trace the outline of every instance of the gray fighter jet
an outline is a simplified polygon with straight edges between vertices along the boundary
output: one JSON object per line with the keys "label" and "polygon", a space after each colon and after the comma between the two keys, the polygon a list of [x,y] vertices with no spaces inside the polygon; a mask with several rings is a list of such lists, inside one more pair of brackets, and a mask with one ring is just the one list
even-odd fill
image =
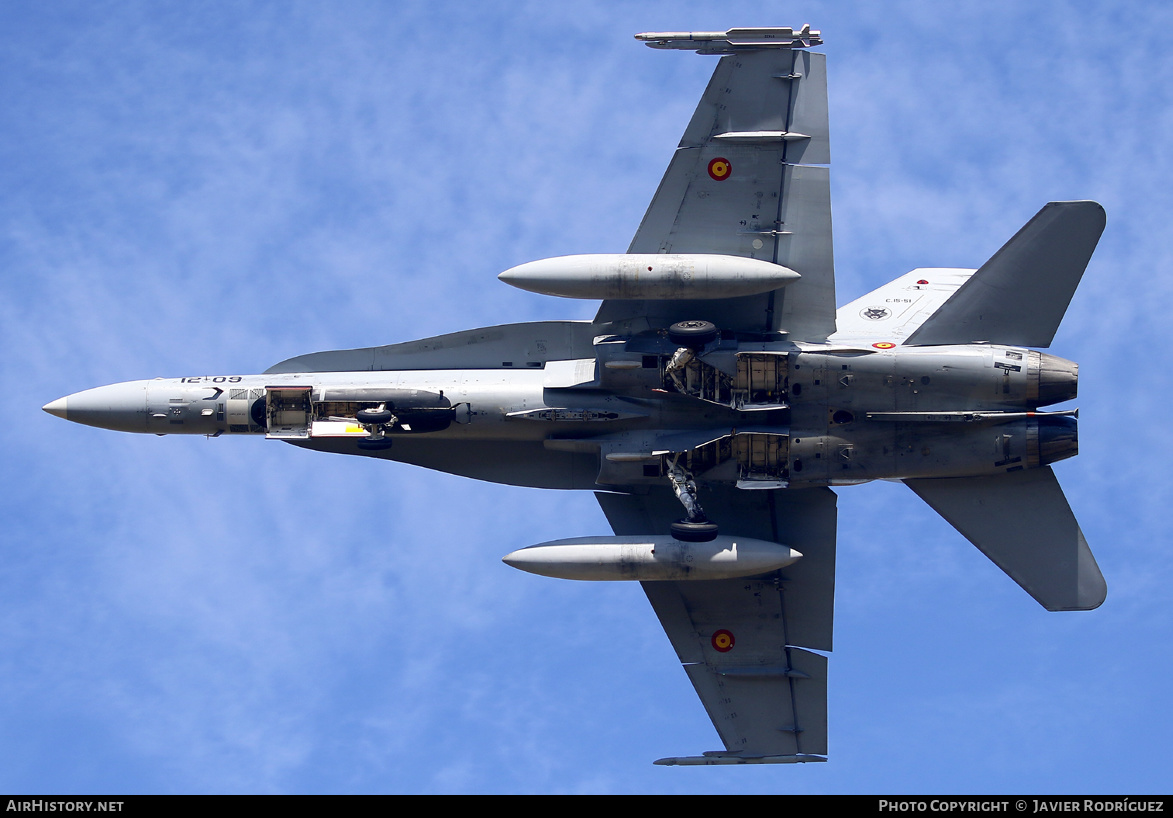
{"label": "gray fighter jet", "polygon": [[1050,202],[979,269],[917,269],[836,311],[834,293],[826,73],[819,32],[803,27],[636,35],[650,46],[723,55],[626,254],[568,256],[523,264],[499,275],[508,284],[543,294],[603,300],[594,321],[509,324],[381,347],[321,352],[285,360],[259,375],[211,375],[127,382],[83,391],[47,404],[45,411],[71,421],[121,431],[161,434],[262,435],[310,449],[385,458],[505,484],[595,491],[615,535],[560,540],[514,551],[504,561],[529,572],[568,579],[640,581],[726,748],[699,756],[660,759],[661,764],[779,763],[826,760],[827,653],[832,648],[837,487],[882,479],[903,481],[1048,610],[1088,610],[1103,603],[1107,587],[1049,464],[1077,453],[1076,411],[1040,411],[1076,396],[1077,364],[1036,350],[1049,346],[1105,225],[1104,210],[1094,202]]}

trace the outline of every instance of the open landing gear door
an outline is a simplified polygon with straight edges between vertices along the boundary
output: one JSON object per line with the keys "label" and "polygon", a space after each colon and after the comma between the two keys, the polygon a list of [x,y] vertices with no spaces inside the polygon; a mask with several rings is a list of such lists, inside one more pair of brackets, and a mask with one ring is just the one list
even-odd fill
{"label": "open landing gear door", "polygon": [[773,410],[788,407],[789,352],[751,352],[737,353],[730,368],[732,374],[723,371],[683,347],[668,361],[663,370],[663,387],[706,401],[741,411]]}
{"label": "open landing gear door", "polygon": [[312,386],[266,386],[266,398],[267,438],[293,440],[309,439],[310,435],[311,407]]}

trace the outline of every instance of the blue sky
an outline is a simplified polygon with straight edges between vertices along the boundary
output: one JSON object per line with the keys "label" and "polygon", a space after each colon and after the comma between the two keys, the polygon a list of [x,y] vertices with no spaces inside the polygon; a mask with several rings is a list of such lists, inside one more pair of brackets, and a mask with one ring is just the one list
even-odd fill
{"label": "blue sky", "polygon": [[[0,11],[0,365],[11,411],[0,433],[0,790],[44,792],[1169,792],[1173,567],[1168,405],[1173,62],[1165,41],[1173,12],[1156,3],[754,3],[530,4],[382,3],[71,3],[7,5]],[[143,377],[256,372],[297,353],[394,342],[507,321],[590,317],[595,305],[535,296],[499,284],[497,272],[542,256],[625,250],[716,60],[648,50],[630,38],[636,32],[806,23],[824,31],[830,78],[833,201],[840,304],[918,266],[977,266],[1048,200],[1096,199],[1106,207],[1109,225],[1051,351],[1081,363],[1081,455],[1055,468],[1110,585],[1107,603],[1093,614],[1047,614],[901,485],[879,484],[840,490],[839,580],[830,682],[831,761],[819,765],[701,770],[653,768],[652,759],[718,748],[719,742],[638,586],[546,580],[506,568],[499,557],[525,544],[607,531],[592,496],[487,485],[396,464],[310,453],[274,441],[134,436],[67,424],[40,411],[42,403],[87,387]]]}

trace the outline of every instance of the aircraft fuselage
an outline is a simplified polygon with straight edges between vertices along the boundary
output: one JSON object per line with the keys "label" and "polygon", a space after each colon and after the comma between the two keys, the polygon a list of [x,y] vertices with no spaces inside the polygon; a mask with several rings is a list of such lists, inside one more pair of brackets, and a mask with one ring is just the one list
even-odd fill
{"label": "aircraft fuselage", "polygon": [[[1036,408],[1075,396],[1077,367],[1068,361],[1029,349],[994,345],[893,347],[880,341],[870,346],[841,347],[719,339],[681,357],[663,338],[597,337],[594,358],[544,361],[524,367],[204,376],[126,382],[80,392],[50,404],[46,410],[75,422],[122,431],[159,434],[262,435],[321,450],[402,460],[483,479],[540,487],[621,488],[663,483],[669,459],[679,457],[700,483],[728,482],[747,489],[844,485],[879,479],[989,475],[1039,466],[1077,453],[1073,413],[1038,413]],[[519,478],[509,446],[519,445],[536,471]],[[362,410],[392,412],[393,420],[375,427],[357,420]]]}

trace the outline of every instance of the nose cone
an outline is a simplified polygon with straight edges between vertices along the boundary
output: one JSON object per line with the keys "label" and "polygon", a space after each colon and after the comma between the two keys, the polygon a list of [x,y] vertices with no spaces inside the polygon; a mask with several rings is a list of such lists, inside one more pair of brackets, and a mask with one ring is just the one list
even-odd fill
{"label": "nose cone", "polygon": [[67,419],[66,410],[66,398],[61,398],[47,404],[42,407],[44,411],[50,414],[63,419]]}
{"label": "nose cone", "polygon": [[147,381],[132,381],[85,390],[48,403],[43,408],[45,412],[70,421],[91,426],[119,431],[134,432],[146,432],[148,419]]}

